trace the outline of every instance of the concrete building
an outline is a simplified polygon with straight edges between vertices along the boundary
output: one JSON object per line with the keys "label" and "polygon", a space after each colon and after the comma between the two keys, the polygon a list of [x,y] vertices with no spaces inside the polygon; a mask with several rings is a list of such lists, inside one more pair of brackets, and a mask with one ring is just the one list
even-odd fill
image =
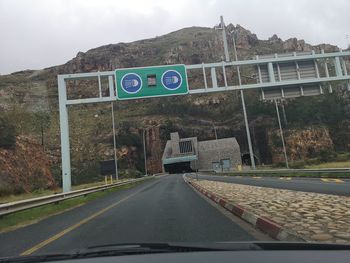
{"label": "concrete building", "polygon": [[225,171],[236,170],[238,165],[242,165],[240,148],[236,139],[234,137],[215,140],[202,141],[198,141],[197,137],[183,138],[179,139],[179,134],[176,132],[170,135],[171,139],[167,141],[162,157],[163,171],[166,172],[175,173],[188,172],[196,170],[206,170]]}

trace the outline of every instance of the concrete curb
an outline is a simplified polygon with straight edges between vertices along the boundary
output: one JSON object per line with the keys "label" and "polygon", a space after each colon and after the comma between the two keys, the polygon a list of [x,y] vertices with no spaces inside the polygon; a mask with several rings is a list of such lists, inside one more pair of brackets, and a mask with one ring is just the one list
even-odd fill
{"label": "concrete curb", "polygon": [[304,242],[305,240],[296,234],[289,230],[281,226],[270,219],[265,217],[261,217],[251,212],[243,207],[239,205],[229,201],[219,195],[205,189],[194,182],[189,180],[184,177],[184,180],[190,185],[198,191],[236,216],[242,219],[251,224],[271,237],[278,240],[283,241],[292,241],[296,242],[300,241]]}

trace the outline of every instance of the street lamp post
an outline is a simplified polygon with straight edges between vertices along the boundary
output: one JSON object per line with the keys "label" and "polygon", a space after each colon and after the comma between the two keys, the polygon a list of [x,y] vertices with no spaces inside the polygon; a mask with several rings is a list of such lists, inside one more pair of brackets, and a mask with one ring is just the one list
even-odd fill
{"label": "street lamp post", "polygon": [[[251,140],[250,132],[249,130],[249,126],[246,109],[244,95],[244,93],[242,89],[240,89],[240,92],[242,104],[244,119],[247,137],[249,151],[252,169],[255,170],[256,168]],[[225,56],[226,61],[230,61],[227,42],[225,25],[224,23],[223,16],[220,16],[221,27],[220,29],[222,30],[224,46]],[[234,31],[232,35],[233,44],[234,48],[235,60],[238,61],[237,51],[236,46],[234,34]],[[237,65],[237,71],[239,83],[240,88],[241,88],[242,84],[239,65],[238,67]]]}
{"label": "street lamp post", "polygon": [[218,152],[217,152],[219,160],[219,166],[221,167],[219,167],[222,172],[223,172],[223,167],[221,161],[221,155],[218,143],[218,139],[216,127],[215,126],[213,121],[212,124],[214,131],[215,136],[217,145],[218,147]]}
{"label": "street lamp post", "polygon": [[282,143],[284,155],[285,158],[286,168],[289,169],[289,167],[287,155],[285,144],[283,133],[280,117],[277,101],[278,100],[274,100],[276,109],[277,115],[279,126],[280,132]]}
{"label": "street lamp post", "polygon": [[220,16],[220,20],[222,32],[222,35],[224,47],[225,58],[226,62],[229,62],[230,61],[228,49],[228,45],[227,41],[225,25],[224,23],[223,16]]}
{"label": "street lamp post", "polygon": [[289,125],[288,124],[287,118],[284,105],[283,101],[281,101],[282,112],[285,126]]}
{"label": "street lamp post", "polygon": [[147,177],[147,162],[146,149],[145,134],[145,129],[143,129],[143,143],[144,159],[145,174]]}
{"label": "street lamp post", "polygon": [[216,140],[217,142],[218,138],[216,128],[213,122],[212,121],[212,125],[213,127]]}
{"label": "street lamp post", "polygon": [[[242,89],[240,89],[241,100],[242,104],[243,111],[245,124],[247,136],[249,152],[250,154],[250,158],[252,167],[255,171],[256,168],[253,150],[252,147],[251,138],[250,134],[249,125],[247,117],[246,107],[245,104],[244,93]],[[238,61],[237,51],[236,46],[234,32],[233,32],[232,36],[234,49],[235,57],[235,61]],[[237,67],[237,71],[239,83],[240,88],[242,84],[240,73],[240,69],[238,65]]]}

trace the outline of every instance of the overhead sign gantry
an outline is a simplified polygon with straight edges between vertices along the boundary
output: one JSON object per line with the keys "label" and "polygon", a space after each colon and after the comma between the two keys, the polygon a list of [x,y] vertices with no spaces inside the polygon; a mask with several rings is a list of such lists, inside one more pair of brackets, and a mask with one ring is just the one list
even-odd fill
{"label": "overhead sign gantry", "polygon": [[[58,75],[59,106],[60,112],[61,146],[63,193],[71,190],[70,150],[69,141],[68,106],[77,104],[111,102],[118,100],[140,99],[156,97],[192,94],[202,94],[214,92],[223,92],[239,90],[255,89],[262,92],[263,96],[272,98],[277,97],[284,98],[319,94],[315,90],[321,91],[322,85],[345,80],[350,91],[349,63],[344,60],[350,58],[350,52],[317,53],[313,51],[307,53],[287,55],[273,55],[269,57],[258,57],[254,59],[228,62],[206,63],[191,65],[168,65],[152,67],[121,69],[104,72],[79,73],[62,75]],[[84,79],[98,79],[98,97],[79,99],[68,99],[66,82],[72,80],[81,80]],[[249,82],[236,82],[227,76],[229,71],[233,71],[239,78],[245,77],[238,72],[251,72],[256,77]],[[196,71],[197,76],[202,76],[202,86],[188,84],[187,73]],[[108,85],[108,91],[106,96],[102,91],[102,82],[106,78]],[[220,78],[216,78],[219,71]]]}

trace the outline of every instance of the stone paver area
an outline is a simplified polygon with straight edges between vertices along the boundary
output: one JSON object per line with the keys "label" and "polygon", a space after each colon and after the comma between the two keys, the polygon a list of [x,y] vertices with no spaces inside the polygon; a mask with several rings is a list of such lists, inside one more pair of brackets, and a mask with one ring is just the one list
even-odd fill
{"label": "stone paver area", "polygon": [[350,197],[305,192],[252,186],[203,180],[194,181],[206,189],[217,194],[234,203],[240,205],[259,216],[264,216],[274,221],[287,229],[296,233],[307,241],[346,243],[350,243]]}

